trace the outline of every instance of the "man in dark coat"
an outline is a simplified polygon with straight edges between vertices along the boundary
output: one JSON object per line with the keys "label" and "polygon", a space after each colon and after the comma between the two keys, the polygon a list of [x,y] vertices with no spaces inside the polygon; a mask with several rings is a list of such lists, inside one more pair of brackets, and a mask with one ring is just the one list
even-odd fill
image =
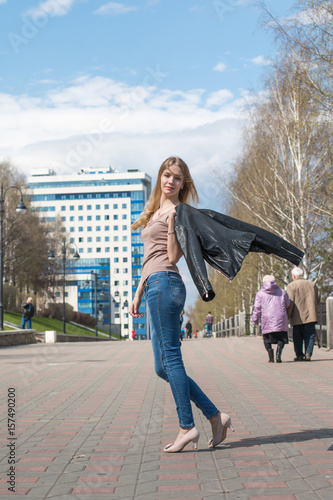
{"label": "man in dark coat", "polygon": [[25,325],[27,324],[27,328],[31,330],[31,319],[34,315],[34,307],[32,303],[32,297],[27,298],[27,302],[23,304],[23,314],[21,322],[21,329],[25,329]]}

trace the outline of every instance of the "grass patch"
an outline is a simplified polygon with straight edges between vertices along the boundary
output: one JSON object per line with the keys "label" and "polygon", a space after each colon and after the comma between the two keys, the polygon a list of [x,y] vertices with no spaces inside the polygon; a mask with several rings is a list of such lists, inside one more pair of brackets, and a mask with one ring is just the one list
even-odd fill
{"label": "grass patch", "polygon": [[[44,333],[46,330],[55,331],[58,333],[62,333],[63,327],[62,321],[54,319],[36,316],[32,317],[32,328],[40,333]],[[71,323],[66,323],[66,334],[88,336],[95,337],[95,331],[90,331],[75,325],[69,324]],[[4,313],[4,321],[6,321],[15,324],[20,329],[22,314],[15,313]],[[109,335],[108,331],[99,328],[99,332]],[[112,337],[120,338],[118,335],[112,334]],[[11,327],[5,327],[6,330],[11,330]],[[106,338],[104,335],[99,335],[99,337]]]}

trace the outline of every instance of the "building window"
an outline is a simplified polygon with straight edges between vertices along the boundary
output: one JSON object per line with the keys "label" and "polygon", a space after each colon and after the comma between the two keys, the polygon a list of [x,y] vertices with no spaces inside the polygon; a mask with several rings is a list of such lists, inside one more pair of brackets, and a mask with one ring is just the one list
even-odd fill
{"label": "building window", "polygon": [[125,241],[127,241],[127,236],[123,236],[122,239],[123,243]]}
{"label": "building window", "polygon": [[74,206],[70,206],[70,211],[74,211],[75,207]]}
{"label": "building window", "polygon": [[79,205],[78,208],[79,211],[82,211],[83,209],[83,205]]}
{"label": "building window", "polygon": [[79,248],[79,253],[82,254],[84,253],[84,249],[83,248]]}
{"label": "building window", "polygon": [[128,268],[123,268],[123,273],[126,274],[128,273]]}
{"label": "building window", "polygon": [[110,227],[111,226],[104,226],[104,230],[107,231],[109,231]]}
{"label": "building window", "polygon": [[119,252],[119,247],[114,247],[114,252]]}
{"label": "building window", "polygon": [[113,209],[117,209],[118,208],[118,204],[113,204]]}
{"label": "building window", "polygon": [[114,225],[113,228],[113,230],[117,231],[118,229],[118,225]]}
{"label": "building window", "polygon": [[113,217],[114,220],[118,220],[118,215],[116,214],[114,214]]}
{"label": "building window", "polygon": [[75,230],[75,228],[74,227],[70,227],[70,232],[74,232]]}
{"label": "building window", "polygon": [[91,232],[92,230],[92,226],[88,226],[87,229],[88,232]]}
{"label": "building window", "polygon": [[127,215],[125,214],[123,214],[122,217],[123,220],[126,220],[127,219]]}
{"label": "building window", "polygon": [[61,232],[66,232],[66,228],[62,227],[61,230]]}
{"label": "building window", "polygon": [[126,247],[122,247],[123,251],[123,252],[127,252],[128,248],[129,247],[124,246]]}
{"label": "building window", "polygon": [[92,237],[88,237],[87,240],[87,242],[92,242]]}
{"label": "building window", "polygon": [[101,231],[101,226],[96,226],[96,231]]}
{"label": "building window", "polygon": [[[119,286],[119,281],[115,280],[117,281],[114,281],[114,286]],[[117,293],[116,291],[115,295],[115,297]]]}
{"label": "building window", "polygon": [[109,220],[110,219],[109,215],[105,215],[104,218],[104,220]]}
{"label": "building window", "polygon": [[70,243],[74,243],[75,239],[76,238],[72,237],[70,239]]}
{"label": "building window", "polygon": [[79,241],[80,243],[84,242],[84,238],[83,237],[79,237]]}
{"label": "building window", "polygon": [[104,204],[104,209],[107,210],[109,209],[109,204]]}
{"label": "building window", "polygon": [[123,258],[123,263],[127,263],[128,262],[128,258],[126,257]]}
{"label": "building window", "polygon": [[[83,221],[83,216],[79,216],[78,219],[79,221]],[[74,217],[73,218],[74,220]]]}
{"label": "building window", "polygon": [[66,211],[66,206],[61,206],[61,211]]}
{"label": "building window", "polygon": [[100,221],[101,220],[101,216],[100,215],[96,215],[96,221]]}
{"label": "building window", "polygon": [[114,242],[118,242],[119,238],[118,236],[114,236],[113,239]]}
{"label": "building window", "polygon": [[109,242],[110,239],[109,236],[105,236],[104,240],[106,241],[104,242]]}
{"label": "building window", "polygon": [[127,204],[125,202],[123,205],[122,203],[122,208],[125,209],[127,208]]}
{"label": "building window", "polygon": [[100,242],[101,241],[101,237],[96,237],[96,242]]}
{"label": "building window", "polygon": [[119,262],[119,258],[117,257],[114,258],[114,263],[118,263]]}
{"label": "building window", "polygon": [[105,247],[105,252],[108,253],[110,252],[110,247]]}
{"label": "building window", "polygon": [[92,210],[92,205],[87,205],[87,210]]}
{"label": "building window", "polygon": [[61,217],[61,221],[64,222],[66,221],[66,217]]}
{"label": "building window", "polygon": [[124,294],[122,295],[127,297],[128,295],[128,291],[124,291],[123,293]]}
{"label": "building window", "polygon": [[87,216],[87,221],[91,221],[92,220],[92,216]]}
{"label": "building window", "polygon": [[127,225],[123,225],[122,228],[122,230],[127,230]]}
{"label": "building window", "polygon": [[96,211],[97,210],[100,210],[100,206],[101,207],[99,204],[95,206]]}
{"label": "building window", "polygon": [[83,232],[83,226],[79,226],[78,230],[79,232]]}
{"label": "building window", "polygon": [[92,248],[88,248],[88,253],[92,253]]}
{"label": "building window", "polygon": [[97,253],[100,253],[101,251],[101,247],[97,247],[96,250]]}
{"label": "building window", "polygon": [[128,286],[128,280],[124,280],[123,283],[124,286]]}
{"label": "building window", "polygon": [[114,274],[119,274],[119,269],[117,268],[114,269]]}

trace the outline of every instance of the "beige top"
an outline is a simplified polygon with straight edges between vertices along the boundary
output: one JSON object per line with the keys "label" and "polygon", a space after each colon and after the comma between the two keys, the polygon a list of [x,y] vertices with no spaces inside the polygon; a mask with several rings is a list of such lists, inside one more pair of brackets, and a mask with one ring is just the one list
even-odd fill
{"label": "beige top", "polygon": [[168,225],[167,220],[169,213],[163,214],[155,220],[150,219],[150,220],[144,229],[141,234],[141,238],[144,244],[144,256],[141,275],[142,275],[141,283],[144,283],[145,281],[152,273],[164,271],[169,271],[179,273],[177,266],[170,263],[167,252]]}

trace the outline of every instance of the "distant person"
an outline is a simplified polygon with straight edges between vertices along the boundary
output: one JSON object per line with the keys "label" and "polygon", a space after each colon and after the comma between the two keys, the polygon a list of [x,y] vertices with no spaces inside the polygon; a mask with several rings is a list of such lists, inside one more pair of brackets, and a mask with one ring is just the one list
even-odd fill
{"label": "distant person", "polygon": [[190,338],[191,340],[192,336],[192,325],[190,321],[191,320],[188,320],[185,326],[186,336],[186,338]]}
{"label": "distant person", "polygon": [[274,351],[271,344],[277,344],[276,355],[276,363],[282,363],[281,355],[284,345],[288,343],[288,324],[287,309],[290,304],[290,300],[287,293],[276,284],[274,276],[270,275],[266,275],[263,279],[263,287],[256,295],[252,317],[252,321],[255,326],[261,321],[261,331],[263,335],[264,345],[268,353],[269,358],[269,362],[274,362]]}
{"label": "distant person", "polygon": [[[293,328],[293,337],[295,356],[294,361],[311,361],[315,340],[315,325],[318,320],[318,313],[317,309],[320,299],[317,287],[314,283],[303,278],[303,270],[297,267],[292,270],[292,276],[293,282],[287,286],[287,292],[291,301],[288,311],[288,317]],[[303,343],[304,345],[304,353],[303,350]]]}
{"label": "distant person", "polygon": [[131,332],[131,340],[134,341],[136,337],[136,330],[133,328]]}
{"label": "distant person", "polygon": [[198,330],[195,330],[194,334],[194,338],[197,338],[198,336]]}
{"label": "distant person", "polygon": [[212,335],[212,327],[214,318],[210,311],[209,311],[207,316],[206,316],[205,320],[207,327],[207,337],[209,337],[209,339]]}
{"label": "distant person", "polygon": [[27,329],[31,329],[31,319],[34,315],[34,310],[35,312],[34,306],[32,303],[33,300],[32,297],[28,297],[27,301],[23,305],[23,314],[21,322],[21,329],[25,329],[25,325],[27,324]]}

